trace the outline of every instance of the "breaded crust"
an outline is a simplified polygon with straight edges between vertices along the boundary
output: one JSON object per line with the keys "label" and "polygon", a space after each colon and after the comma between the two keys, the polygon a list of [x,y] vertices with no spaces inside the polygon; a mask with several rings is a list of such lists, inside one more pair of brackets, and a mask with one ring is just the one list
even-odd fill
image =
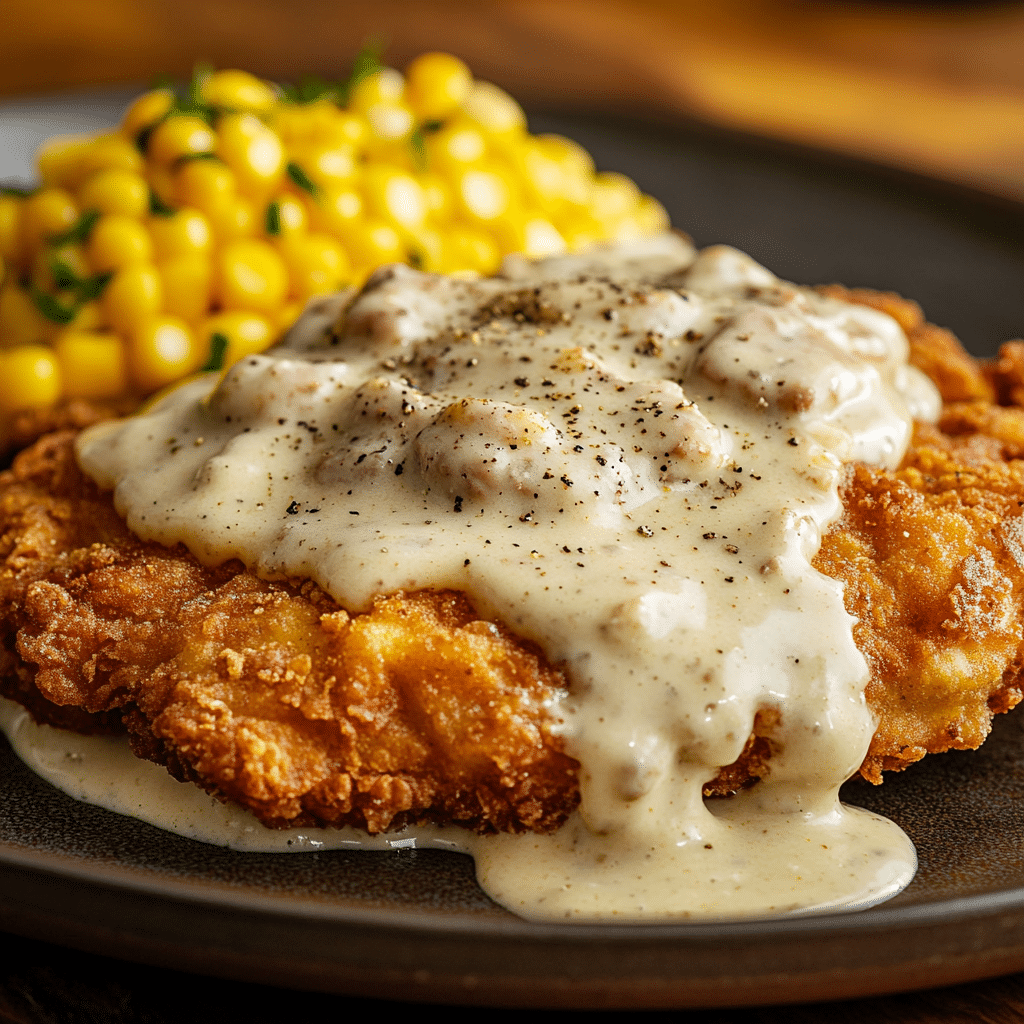
{"label": "breaded crust", "polygon": [[[362,615],[349,615],[313,584],[262,581],[236,562],[204,568],[186,550],[139,542],[75,463],[72,431],[45,436],[0,476],[0,608],[5,630],[1,692],[27,705],[37,720],[81,731],[127,731],[137,754],[167,766],[173,775],[250,809],[268,826],[355,825],[376,832],[414,822],[456,823],[481,831],[551,831],[559,826],[578,803],[577,763],[565,754],[552,724],[567,681],[534,646],[479,618],[464,595],[430,591],[381,597]],[[874,782],[932,752],[978,746],[989,732],[991,717],[1021,700],[1024,521],[1024,410],[1009,404],[1024,394],[1024,344],[1011,342],[995,365],[983,370],[947,332],[926,324],[915,304],[879,293],[847,293],[833,285],[828,291],[882,308],[898,318],[910,336],[913,361],[936,379],[946,403],[938,426],[919,426],[903,466],[894,472],[852,466],[843,490],[845,514],[827,535],[814,565],[845,584],[847,609],[859,619],[854,635],[872,670],[866,698],[880,722],[860,774]],[[769,772],[779,708],[761,710],[743,755],[704,788],[708,796],[732,793]]]}
{"label": "breaded crust", "polygon": [[825,536],[814,567],[844,583],[846,609],[857,618],[853,637],[872,668],[865,696],[880,721],[860,774],[878,784],[884,771],[901,770],[929,753],[977,748],[989,734],[993,714],[1008,711],[1021,700],[1024,647],[1024,410],[1017,405],[1024,394],[1024,343],[1007,342],[994,364],[982,364],[968,355],[950,332],[926,323],[918,305],[895,295],[829,286],[827,294],[873,306],[894,316],[909,336],[912,363],[932,377],[945,403],[937,425],[918,424],[903,464],[894,472],[861,465],[852,467],[842,492],[844,515]]}
{"label": "breaded crust", "polygon": [[[269,826],[352,825],[376,832],[414,822],[456,823],[482,831],[552,831],[578,804],[577,767],[552,731],[552,707],[567,690],[564,678],[533,645],[478,617],[463,594],[429,591],[380,597],[365,614],[349,615],[311,582],[295,584],[261,580],[235,561],[211,569],[201,566],[186,550],[139,542],[75,463],[72,431],[47,436],[18,456],[11,470],[0,475],[0,598],[7,663],[0,691],[28,707],[38,721],[83,731],[127,731],[136,754],[167,766],[171,774],[248,808]],[[755,775],[771,752],[768,739],[754,735],[738,764],[724,768],[708,792],[730,792]],[[768,731],[773,718],[763,715],[756,732]]]}

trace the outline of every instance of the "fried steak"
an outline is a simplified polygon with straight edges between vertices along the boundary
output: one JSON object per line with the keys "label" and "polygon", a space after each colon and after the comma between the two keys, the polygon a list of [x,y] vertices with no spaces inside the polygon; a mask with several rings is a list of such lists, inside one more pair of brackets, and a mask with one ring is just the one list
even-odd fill
{"label": "fried steak", "polygon": [[[482,621],[461,593],[426,591],[381,596],[364,614],[350,615],[313,583],[263,581],[235,561],[209,569],[183,549],[142,542],[128,531],[109,499],[77,468],[71,430],[47,435],[20,453],[0,479],[0,611],[4,620],[0,692],[26,706],[38,721],[82,732],[127,732],[136,755],[166,766],[172,775],[251,810],[268,826],[356,825],[373,833],[415,822],[453,822],[480,831],[553,831],[578,804],[577,762],[563,751],[551,709],[568,682],[538,649],[494,622]],[[909,452],[898,470],[852,465],[842,491],[844,515],[829,532],[813,565],[843,582],[856,641],[872,669],[866,696],[880,723],[860,772],[873,783],[935,751],[976,747],[986,738],[992,717],[1021,701],[1024,565],[1024,342],[1009,343],[990,366],[979,366],[949,333],[926,323],[917,305],[890,295],[832,287],[825,293],[881,308],[899,320],[911,341],[911,361],[935,380],[945,402],[939,424],[917,426]],[[707,795],[726,795],[770,772],[775,710],[761,711],[743,754],[705,787]]]}

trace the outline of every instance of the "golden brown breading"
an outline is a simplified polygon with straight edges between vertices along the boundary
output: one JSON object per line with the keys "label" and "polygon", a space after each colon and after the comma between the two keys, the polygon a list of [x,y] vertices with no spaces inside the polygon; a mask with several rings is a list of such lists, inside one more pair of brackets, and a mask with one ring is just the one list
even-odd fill
{"label": "golden brown breading", "polygon": [[[74,462],[71,432],[44,437],[0,477],[0,609],[5,629],[1,691],[28,706],[38,720],[82,731],[127,730],[137,754],[252,810],[268,825],[354,824],[376,832],[412,821],[456,822],[482,831],[555,829],[578,803],[577,766],[550,732],[549,706],[566,682],[533,646],[478,618],[464,595],[431,591],[380,598],[366,614],[350,616],[314,585],[263,582],[236,562],[206,569],[184,550],[139,542]],[[897,472],[853,466],[843,491],[845,514],[826,536],[815,565],[846,584],[846,608],[859,619],[854,635],[872,670],[866,698],[881,722],[860,772],[873,782],[931,752],[979,745],[993,716],[1021,700],[1024,540],[1024,410],[1007,404],[1024,395],[1024,343],[1010,343],[993,366],[981,369],[948,333],[925,323],[917,305],[890,295],[829,290],[896,315],[909,333],[913,361],[934,376],[946,401],[939,425],[918,427],[909,453]],[[741,757],[704,789],[710,796],[730,793],[768,773],[778,712],[764,710]]]}
{"label": "golden brown breading", "polygon": [[872,669],[865,696],[880,721],[860,774],[878,784],[884,771],[901,769],[930,753],[978,747],[988,735],[992,716],[1014,707],[1022,698],[1024,655],[1024,410],[1015,405],[1024,394],[1024,342],[1007,342],[994,364],[982,365],[965,353],[951,333],[926,323],[917,304],[893,295],[829,286],[826,293],[884,310],[901,322],[910,342],[911,361],[935,380],[945,404],[936,426],[918,424],[904,462],[895,473],[866,466],[853,466],[843,491],[844,514],[824,539],[814,567],[844,583],[846,609],[858,618],[853,637]]}
{"label": "golden brown breading", "polygon": [[[1022,616],[1024,601],[1024,462],[979,459],[977,449],[992,442],[984,434],[955,439],[932,427],[919,427],[910,453],[899,470],[890,473],[857,465],[844,491],[844,517],[829,532],[814,563],[820,571],[844,582],[846,609],[858,618],[853,637],[872,668],[866,695],[880,722],[860,774],[879,783],[882,771],[900,769],[929,753],[978,747],[988,734],[992,715],[1010,709],[1021,700]],[[1013,410],[1018,429],[1024,427],[1022,410]]]}
{"label": "golden brown breading", "polygon": [[31,408],[18,411],[3,427],[3,431],[0,435],[0,458],[25,448],[46,434],[59,430],[72,429],[80,430],[97,422],[130,414],[138,406],[139,396],[126,395],[115,399],[104,400],[64,399],[53,407]]}
{"label": "golden brown breading", "polygon": [[[354,824],[375,832],[413,821],[455,822],[483,831],[552,831],[578,803],[577,764],[550,733],[547,704],[566,688],[564,679],[533,646],[478,618],[462,594],[428,591],[380,598],[366,614],[350,616],[313,584],[263,582],[236,562],[205,569],[183,549],[139,542],[74,462],[72,433],[50,435],[19,455],[11,471],[0,475],[0,602],[7,662],[0,692],[28,706],[37,720],[85,732],[127,730],[136,754],[167,766],[174,775],[249,808],[270,826]],[[708,793],[727,794],[761,773],[770,753],[771,715],[762,715],[742,757],[706,788]]]}
{"label": "golden brown breading", "polygon": [[[366,615],[350,617],[310,582],[300,586],[262,581],[235,562],[207,570],[185,551],[139,542],[74,463],[71,433],[51,435],[19,455],[12,470],[0,476],[0,554],[8,567],[0,580],[0,599],[8,651],[17,651],[17,672],[6,672],[5,694],[29,704],[38,719],[54,720],[51,707],[76,706],[94,714],[119,709],[137,752],[250,809],[269,825],[354,824],[377,831],[411,820],[456,821],[479,830],[551,830],[578,802],[574,762],[550,739],[545,705],[565,684],[530,645],[512,639],[499,626],[479,621],[463,596],[431,592],[380,599]],[[46,700],[24,700],[28,679]]]}

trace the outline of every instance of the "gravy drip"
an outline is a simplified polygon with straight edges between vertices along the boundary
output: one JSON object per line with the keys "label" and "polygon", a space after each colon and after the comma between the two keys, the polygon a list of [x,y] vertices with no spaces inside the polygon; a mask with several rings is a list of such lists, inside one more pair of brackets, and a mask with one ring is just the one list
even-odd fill
{"label": "gravy drip", "polygon": [[[378,272],[346,309],[344,296],[315,304],[279,347],[236,365],[216,387],[203,380],[177,390],[142,416],[93,428],[80,438],[79,459],[140,537],[170,545],[181,541],[206,564],[237,557],[264,578],[311,577],[349,611],[365,610],[376,594],[432,587],[466,591],[483,617],[499,618],[565,668],[571,691],[551,710],[552,727],[580,764],[581,808],[553,836],[462,836],[486,892],[518,914],[544,920],[725,918],[861,905],[889,897],[908,882],[916,866],[912,844],[892,822],[839,804],[837,787],[861,765],[875,726],[863,694],[869,669],[854,643],[840,585],[810,567],[823,530],[839,515],[842,464],[855,459],[893,468],[906,450],[913,418],[934,419],[940,402],[932,384],[906,363],[907,339],[890,317],[782,282],[744,254],[722,246],[696,253],[683,238],[667,236],[537,263],[509,259],[499,278],[464,282],[391,266]],[[732,799],[704,802],[701,787],[740,755],[759,710],[778,716],[769,777]]]}

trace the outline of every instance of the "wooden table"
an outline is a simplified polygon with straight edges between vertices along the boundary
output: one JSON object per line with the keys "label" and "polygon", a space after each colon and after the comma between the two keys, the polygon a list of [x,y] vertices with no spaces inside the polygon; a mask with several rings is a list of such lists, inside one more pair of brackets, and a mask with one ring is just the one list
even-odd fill
{"label": "wooden table", "polygon": [[805,0],[588,0],[585,8],[569,0],[380,0],[374,3],[328,0],[74,0],[59,9],[31,0],[4,0],[0,38],[0,96],[188,73],[198,58],[287,80],[303,74],[342,74],[359,43],[374,35],[389,40],[389,56],[398,65],[424,49],[448,49],[465,57],[481,77],[491,77],[525,99],[689,116],[760,134],[847,152],[1024,199],[1024,5],[1017,3],[828,3]]}
{"label": "wooden table", "polygon": [[[243,66],[271,78],[288,79],[305,74],[342,75],[358,44],[374,34],[390,40],[389,57],[398,65],[425,48],[447,49],[466,57],[478,75],[498,81],[526,101],[696,119],[756,134],[851,154],[977,187],[1024,202],[1024,5],[902,6],[862,3],[829,4],[776,0],[593,0],[584,5],[563,0],[485,0],[470,4],[441,0],[381,0],[372,4],[313,0],[76,0],[57,9],[31,0],[3,0],[0,30],[0,97],[188,73],[198,58],[223,66]],[[408,1011],[408,1006],[318,994],[302,994],[133,965],[10,936],[0,936],[0,1019],[12,1021],[209,1022],[227,1019],[271,1020],[299,1013],[325,1017],[340,1010]],[[1024,974],[945,989],[853,1002],[786,1008],[785,1019],[795,1024],[1007,1022],[1024,1020]],[[703,1024],[778,1021],[779,1010],[694,1011],[685,1018]]]}

